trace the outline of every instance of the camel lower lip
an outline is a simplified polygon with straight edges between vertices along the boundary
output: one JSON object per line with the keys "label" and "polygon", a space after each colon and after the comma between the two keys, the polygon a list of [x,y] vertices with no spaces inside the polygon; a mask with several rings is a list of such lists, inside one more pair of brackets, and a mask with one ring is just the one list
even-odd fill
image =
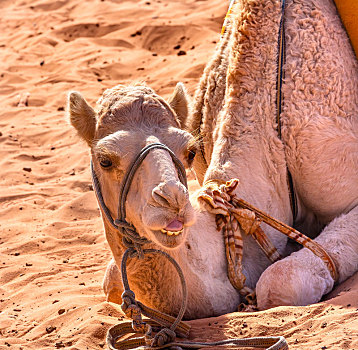
{"label": "camel lower lip", "polygon": [[186,236],[185,231],[186,231],[183,227],[183,230],[177,231],[172,231],[168,232],[165,229],[152,231],[154,235],[155,239],[153,241],[157,243],[164,248],[173,249],[181,245],[184,241]]}

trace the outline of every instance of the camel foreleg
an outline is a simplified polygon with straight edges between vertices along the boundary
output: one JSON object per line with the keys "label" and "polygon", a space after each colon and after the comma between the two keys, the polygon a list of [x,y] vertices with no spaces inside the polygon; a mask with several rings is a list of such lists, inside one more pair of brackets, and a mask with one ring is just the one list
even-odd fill
{"label": "camel foreleg", "polygon": [[[334,282],[324,262],[309,250],[305,248],[294,253],[282,260],[275,263],[265,270],[261,276],[256,286],[257,300],[259,309],[264,309],[281,305],[306,305],[317,302],[326,294],[333,289]],[[328,224],[315,241],[322,245],[335,261],[339,275],[339,284],[358,271],[358,207],[354,207],[349,213],[341,215]]]}

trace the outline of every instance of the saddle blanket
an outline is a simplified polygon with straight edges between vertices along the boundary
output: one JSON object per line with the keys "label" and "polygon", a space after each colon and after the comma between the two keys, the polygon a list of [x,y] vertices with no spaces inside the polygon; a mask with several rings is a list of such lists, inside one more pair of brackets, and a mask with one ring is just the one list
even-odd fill
{"label": "saddle blanket", "polygon": [[358,0],[335,0],[336,5],[342,21],[349,36],[357,58],[358,58]]}

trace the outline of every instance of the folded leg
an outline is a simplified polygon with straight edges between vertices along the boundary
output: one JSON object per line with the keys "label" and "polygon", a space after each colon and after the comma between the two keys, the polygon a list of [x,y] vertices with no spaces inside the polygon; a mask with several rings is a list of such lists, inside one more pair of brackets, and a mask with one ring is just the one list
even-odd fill
{"label": "folded leg", "polygon": [[[323,295],[331,291],[334,285],[334,282],[326,266],[323,261],[306,248],[305,248],[268,267],[261,276],[257,284],[256,289],[259,310],[282,305],[305,305],[317,302],[321,299]],[[341,215],[328,224],[325,228],[315,240],[329,253],[335,262],[339,273],[339,284],[358,271],[358,207],[354,207],[349,213]]]}

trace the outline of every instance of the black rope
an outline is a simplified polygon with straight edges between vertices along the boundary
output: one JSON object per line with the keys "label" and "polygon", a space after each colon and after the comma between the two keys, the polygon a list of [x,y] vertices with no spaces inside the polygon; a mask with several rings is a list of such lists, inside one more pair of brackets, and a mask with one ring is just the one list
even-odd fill
{"label": "black rope", "polygon": [[[278,38],[278,45],[277,68],[276,93],[276,104],[277,112],[276,119],[278,136],[282,141],[281,121],[281,117],[283,102],[284,97],[283,96],[282,90],[284,75],[284,66],[286,58],[285,28],[285,23],[284,18],[286,2],[282,0],[281,5],[281,17]],[[290,171],[287,165],[287,182],[289,189],[289,195],[291,208],[294,222],[296,220],[298,208],[297,207],[297,200],[294,189],[293,179]]]}
{"label": "black rope", "polygon": [[[173,323],[170,327],[170,330],[174,331],[182,319],[184,315],[187,306],[187,302],[188,296],[187,287],[184,275],[179,265],[170,255],[163,251],[156,249],[144,249],[143,252],[144,255],[149,254],[155,254],[164,256],[175,268],[180,278],[181,283],[182,287],[182,301],[180,310],[177,317]],[[121,265],[121,271],[122,281],[124,288],[124,294],[129,293],[133,298],[134,303],[135,301],[135,297],[134,293],[130,288],[127,275],[127,263],[128,257],[132,258],[139,257],[138,252],[132,248],[128,248],[125,252],[122,258]],[[144,316],[150,317],[150,315],[146,315]]]}

